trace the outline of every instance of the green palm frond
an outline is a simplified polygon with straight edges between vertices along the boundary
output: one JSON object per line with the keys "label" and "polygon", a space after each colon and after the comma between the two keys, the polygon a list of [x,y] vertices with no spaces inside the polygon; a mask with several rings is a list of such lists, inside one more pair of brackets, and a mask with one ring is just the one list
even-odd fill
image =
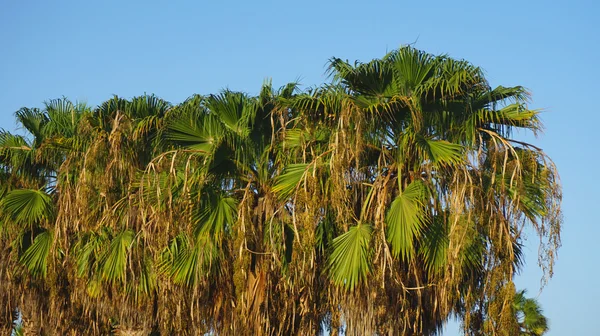
{"label": "green palm frond", "polygon": [[182,239],[173,243],[177,244],[176,248],[172,248],[173,253],[171,263],[167,271],[167,274],[172,277],[174,282],[180,284],[192,285],[198,282],[201,275],[200,272],[202,267],[199,255],[200,249],[196,248],[186,239]]}
{"label": "green palm frond", "polygon": [[223,132],[220,128],[217,121],[213,117],[204,115],[193,114],[188,118],[177,118],[168,125],[167,138],[181,146],[207,154],[212,153],[216,148],[220,142],[223,136]]}
{"label": "green palm frond", "polygon": [[288,99],[293,98],[297,91],[299,91],[300,83],[298,82],[290,82],[283,86],[278,89],[276,95],[277,98]]}
{"label": "green palm frond", "polygon": [[133,231],[129,230],[125,230],[115,235],[113,238],[108,249],[101,258],[100,267],[102,278],[110,283],[113,283],[117,281],[124,282],[128,260],[128,252],[132,245],[135,235]]}
{"label": "green palm frond", "polygon": [[395,93],[395,88],[389,86],[393,84],[393,70],[389,63],[384,60],[375,59],[367,63],[356,62],[353,66],[347,62],[337,58],[332,58],[330,61],[328,71],[335,79],[340,81],[354,92],[370,96],[381,97],[392,97]]}
{"label": "green palm frond", "polygon": [[483,90],[487,89],[488,85],[481,69],[464,60],[456,60],[443,55],[435,57],[434,61],[436,70],[434,75],[427,80],[418,90],[420,95],[427,95],[428,98],[454,98],[460,95],[463,95],[476,89]]}
{"label": "green palm frond", "polygon": [[45,125],[48,121],[48,116],[44,112],[37,108],[20,108],[15,114],[16,118],[20,125],[32,135],[36,139],[40,139],[36,145],[43,139],[43,129]]}
{"label": "green palm frond", "polygon": [[407,186],[395,199],[391,204],[386,217],[387,230],[386,231],[387,240],[391,245],[394,256],[402,256],[403,259],[408,260],[414,255],[414,241],[421,238],[422,229],[426,221],[426,216],[423,209],[423,203],[426,190],[425,186],[420,180],[416,180]]}
{"label": "green palm frond", "polygon": [[306,93],[294,97],[290,102],[291,107],[298,110],[303,118],[310,122],[319,121],[329,123],[342,109],[345,101],[348,97],[347,90],[340,86],[325,86],[325,87],[312,90]]}
{"label": "green palm frond", "polygon": [[264,230],[263,237],[263,242],[266,244],[270,244],[272,251],[273,257],[278,258],[280,261],[284,271],[287,272],[290,261],[291,262],[294,249],[295,232],[292,224],[277,220],[273,220]]}
{"label": "green palm frond", "polygon": [[498,86],[493,89],[483,93],[475,101],[475,105],[479,107],[487,106],[494,109],[494,105],[499,104],[504,104],[505,101],[516,103],[524,103],[530,101],[530,96],[529,92],[525,88],[521,86],[507,87],[502,86]]}
{"label": "green palm frond", "polygon": [[542,129],[539,118],[540,110],[534,110],[528,109],[526,105],[518,103],[514,103],[506,106],[501,109],[497,110],[498,118],[502,124],[509,126],[524,128],[534,131],[538,131]]}
{"label": "green palm frond", "polygon": [[139,139],[143,138],[145,136],[150,135],[154,132],[161,128],[163,119],[159,116],[155,115],[149,115],[138,121],[136,125],[135,129],[133,133],[134,138]]}
{"label": "green palm frond", "polygon": [[331,244],[331,253],[329,257],[328,266],[330,276],[332,280],[336,285],[345,287],[347,289],[352,290],[366,280],[371,268],[371,245],[370,247],[372,229],[370,225],[361,223],[352,227],[345,233],[335,238]]}
{"label": "green palm frond", "polygon": [[34,150],[29,142],[22,136],[13,134],[4,130],[0,130],[0,164],[11,170],[15,174],[19,173],[21,169],[31,170],[34,157]]}
{"label": "green palm frond", "polygon": [[103,247],[110,242],[110,238],[107,234],[107,230],[101,230],[100,233],[92,232],[83,234],[74,246],[74,250],[76,258],[77,268],[77,273],[79,277],[88,276],[92,276],[95,272],[95,265],[97,263]]}
{"label": "green palm frond", "polygon": [[2,169],[0,169],[0,199],[1,201],[4,197],[13,187],[10,182],[11,178],[11,176],[9,173]]}
{"label": "green palm frond", "polygon": [[321,253],[325,253],[335,237],[336,233],[333,216],[331,211],[327,211],[327,215],[320,221],[315,230],[315,241],[317,250]]}
{"label": "green palm frond", "polygon": [[180,233],[171,240],[168,246],[164,247],[160,255],[160,259],[158,265],[159,272],[163,274],[170,274],[172,271],[173,262],[175,258],[183,252],[189,245],[189,239],[184,233]]}
{"label": "green palm frond", "polygon": [[299,163],[297,164],[291,164],[285,167],[282,174],[277,177],[275,181],[275,185],[273,187],[273,191],[282,199],[290,197],[296,189],[300,183],[302,179],[306,176],[307,172],[310,168],[310,164]]}
{"label": "green palm frond", "polygon": [[256,115],[258,106],[254,100],[242,93],[226,90],[220,94],[209,96],[206,101],[206,105],[210,111],[211,114],[215,116],[228,128],[236,134],[243,137],[248,136],[250,132],[250,127]]}
{"label": "green palm frond", "polygon": [[80,103],[75,104],[65,98],[61,98],[45,102],[45,109],[48,119],[43,128],[43,133],[45,137],[59,136],[65,138],[73,137],[76,133],[79,122],[86,113],[91,113],[91,109],[86,104]]}
{"label": "green palm frond", "polygon": [[455,165],[463,162],[463,153],[464,149],[461,145],[452,143],[444,140],[436,140],[430,139],[420,136],[416,137],[416,143],[419,147],[419,148],[423,153],[422,157],[426,158],[435,165]]}
{"label": "green palm frond", "polygon": [[27,224],[31,225],[45,220],[50,222],[54,216],[54,205],[50,196],[41,190],[23,189],[16,189],[9,192],[0,203],[0,208],[4,216],[9,217],[17,223],[22,225]]}
{"label": "green palm frond", "polygon": [[390,63],[394,72],[394,82],[399,94],[406,96],[410,96],[414,94],[421,94],[422,87],[435,75],[436,67],[437,63],[435,57],[423,51],[413,48],[409,46],[405,46],[389,53],[383,58]]}
{"label": "green palm frond", "polygon": [[213,242],[212,238],[202,233],[194,242],[184,235],[179,235],[173,239],[167,248],[162,252],[159,267],[161,273],[165,274],[172,278],[175,283],[190,286],[194,286],[198,284],[202,278],[209,274],[211,267],[216,266],[216,262],[218,257],[218,249]]}
{"label": "green palm frond", "polygon": [[529,129],[535,132],[541,130],[541,125],[538,116],[541,111],[528,109],[525,105],[518,103],[514,103],[497,110],[482,109],[473,114],[471,123],[479,127],[486,127],[495,126],[502,134],[509,135],[509,133],[505,133],[505,127],[517,127]]}
{"label": "green palm frond", "polygon": [[[524,180],[521,187],[516,185],[511,188],[508,188],[508,193],[513,200],[518,201],[519,208],[528,219],[532,222],[537,222],[538,219],[543,217],[547,214],[548,208],[545,202],[546,192],[544,182],[536,179],[532,179],[530,180]],[[505,177],[505,185],[508,185],[510,182],[508,177]]]}
{"label": "green palm frond", "polygon": [[53,238],[50,232],[46,230],[36,235],[32,243],[24,252],[18,261],[24,266],[25,266],[32,276],[38,278],[38,277],[45,278],[47,274],[48,264],[48,257],[52,244]]}
{"label": "green palm frond", "polygon": [[515,295],[513,306],[517,314],[517,319],[520,326],[522,335],[541,336],[549,330],[548,321],[544,315],[542,309],[537,300],[525,296],[527,290],[520,290]]}
{"label": "green palm frond", "polygon": [[104,130],[110,133],[112,125],[117,114],[123,114],[128,108],[129,101],[123,98],[119,97],[115,95],[110,99],[104,102],[95,109],[94,114],[95,117],[94,120],[97,123],[99,128]]}
{"label": "green palm frond", "polygon": [[292,129],[287,131],[286,130],[284,145],[289,148],[300,148],[304,146],[307,142],[306,138],[309,136],[305,133],[308,133],[300,129]]}
{"label": "green palm frond", "polygon": [[471,271],[481,271],[484,267],[484,258],[486,250],[486,242],[484,239],[484,237],[476,232],[469,230],[465,235],[465,240],[462,247],[459,252],[458,256],[463,269]]}
{"label": "green palm frond", "polygon": [[154,95],[145,94],[145,95],[134,97],[126,106],[125,112],[132,118],[137,119],[144,119],[151,116],[161,117],[172,107],[169,102],[158,97]]}
{"label": "green palm frond", "polygon": [[431,273],[441,270],[446,263],[447,259],[447,252],[449,243],[448,234],[448,229],[444,220],[439,216],[435,218],[424,228],[422,244],[420,246],[420,252],[423,256],[427,270]]}
{"label": "green palm frond", "polygon": [[196,209],[194,236],[199,238],[203,233],[218,238],[229,228],[234,224],[237,217],[237,200],[233,198],[224,196],[217,192],[211,191],[207,191],[203,196],[198,209]]}

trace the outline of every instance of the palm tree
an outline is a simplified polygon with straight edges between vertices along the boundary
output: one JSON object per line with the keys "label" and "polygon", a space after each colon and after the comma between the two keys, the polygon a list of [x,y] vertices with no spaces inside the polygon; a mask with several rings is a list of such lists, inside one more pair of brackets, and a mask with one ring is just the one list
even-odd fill
{"label": "palm tree", "polygon": [[[304,141],[301,163],[293,162],[281,176],[281,189],[287,191],[303,185],[291,199],[299,198],[298,193],[306,195],[306,182],[312,176],[326,176],[326,182],[312,182],[325,188],[308,192],[316,196],[312,203],[302,205],[308,209],[321,208],[324,213],[333,212],[334,224],[328,226],[332,237],[328,266],[332,281],[357,295],[343,295],[335,305],[342,307],[342,315],[357,333],[436,333],[452,310],[459,309],[469,322],[472,308],[480,312],[479,300],[490,300],[499,288],[510,282],[520,260],[519,247],[521,226],[531,222],[542,237],[549,240],[552,248],[558,247],[559,210],[553,200],[560,199],[554,168],[540,149],[509,138],[515,128],[538,131],[540,127],[537,112],[526,109],[527,93],[520,87],[491,89],[479,69],[466,62],[428,54],[408,47],[392,52],[379,60],[351,65],[339,59],[332,59],[330,68],[336,85],[299,98],[297,105],[310,123],[306,132],[298,134],[301,127],[296,127],[289,140],[292,146]],[[318,141],[306,144],[306,139],[324,138],[330,144],[322,147]],[[315,124],[331,131],[319,132]],[[500,310],[495,317],[510,316]],[[366,317],[364,311],[380,313]]]}
{"label": "palm tree", "polygon": [[[57,294],[57,287],[45,288],[42,280],[50,276],[55,282],[60,276],[51,269],[53,265],[49,265],[49,257],[55,236],[54,223],[56,216],[56,174],[62,162],[62,147],[69,146],[68,141],[73,139],[78,121],[89,110],[85,104],[73,104],[65,98],[46,102],[43,110],[22,108],[16,114],[17,120],[27,134],[17,135],[4,131],[0,132],[0,166],[3,172],[2,187],[0,194],[1,234],[0,243],[4,267],[1,272],[4,289],[4,315],[12,318],[4,320],[3,329],[12,321],[17,307],[21,314],[23,334],[37,334],[44,328],[39,318],[49,303],[48,298]],[[26,270],[31,277],[26,277],[21,270]],[[61,143],[54,140],[58,137],[65,140]],[[60,300],[56,300],[53,304],[60,305]],[[20,295],[15,297],[15,291]]]}
{"label": "palm tree", "polygon": [[514,307],[519,325],[520,331],[520,335],[527,336],[540,336],[546,333],[549,329],[547,318],[543,314],[542,310],[536,299],[525,297],[526,290],[522,290],[515,293]]}
{"label": "palm tree", "polygon": [[335,335],[341,328],[348,334],[437,334],[451,313],[463,317],[465,331],[495,332],[514,325],[512,278],[521,265],[522,228],[532,224],[542,239],[547,274],[551,275],[554,254],[560,243],[560,187],[555,167],[541,149],[512,137],[516,130],[540,131],[538,112],[527,108],[528,93],[522,88],[490,87],[480,69],[467,62],[404,47],[373,61],[353,64],[335,58],[330,61],[332,83],[300,92],[295,82],[276,90],[267,81],[256,96],[226,90],[218,94],[193,96],[177,106],[149,95],[128,99],[114,97],[94,109],[62,100],[54,101],[41,110],[23,109],[16,116],[31,135],[0,134],[0,229],[2,300],[8,302],[2,320],[9,329],[15,309],[22,312],[25,329],[37,331],[43,324],[48,334],[253,334],[262,335],[317,334],[324,328]]}
{"label": "palm tree", "polygon": [[479,314],[477,323],[471,323],[467,329],[469,334],[478,335],[523,335],[536,336],[545,334],[549,330],[547,318],[543,314],[542,310],[537,300],[525,297],[526,290],[515,291],[514,284],[510,283],[502,289],[512,294],[512,305],[505,302],[499,303],[506,297],[499,296],[483,303],[489,311],[500,307],[510,313],[500,316],[498,312],[493,311],[486,316]]}

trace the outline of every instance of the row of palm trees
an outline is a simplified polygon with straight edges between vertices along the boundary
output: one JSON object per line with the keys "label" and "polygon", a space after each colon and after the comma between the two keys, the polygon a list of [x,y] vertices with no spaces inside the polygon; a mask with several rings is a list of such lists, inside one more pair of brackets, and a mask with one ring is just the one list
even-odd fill
{"label": "row of palm trees", "polygon": [[335,57],[329,63],[330,83],[300,92],[295,82],[276,90],[267,82],[256,96],[226,90],[218,94],[196,95],[177,105],[149,95],[129,99],[114,97],[95,108],[64,99],[48,101],[43,108],[23,108],[15,114],[24,134],[0,132],[0,298],[0,332],[7,335],[18,313],[26,334],[71,335],[122,333],[174,335],[218,334],[287,335],[344,332],[348,335],[435,335],[452,315],[461,319],[466,334],[515,334],[523,327],[515,313],[515,291],[512,278],[522,265],[522,230],[530,225],[541,238],[540,262],[549,277],[560,241],[561,191],[555,166],[540,148],[515,138],[521,130],[537,132],[542,128],[537,111],[527,108],[528,94],[522,87],[490,87],[480,68],[465,61],[430,54],[411,47],[403,47],[371,62],[351,64]]}

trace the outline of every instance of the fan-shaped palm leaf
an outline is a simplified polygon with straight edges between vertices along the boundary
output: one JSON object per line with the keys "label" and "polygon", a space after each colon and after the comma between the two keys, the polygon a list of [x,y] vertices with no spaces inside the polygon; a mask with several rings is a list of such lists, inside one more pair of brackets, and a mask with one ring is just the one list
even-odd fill
{"label": "fan-shaped palm leaf", "polygon": [[444,140],[438,140],[428,139],[422,136],[417,136],[417,141],[416,142],[422,152],[421,157],[426,158],[435,165],[454,165],[459,164],[464,161],[463,158],[463,148],[461,145],[452,143]]}
{"label": "fan-shaped palm leaf", "polygon": [[300,183],[303,178],[305,177],[310,165],[311,164],[299,163],[297,164],[291,164],[285,167],[282,174],[277,177],[273,190],[278,196],[282,199],[288,198],[296,189]]}
{"label": "fan-shaped palm leaf", "polygon": [[357,286],[366,280],[371,267],[371,249],[370,245],[372,228],[368,224],[360,223],[352,227],[345,233],[335,238],[331,244],[331,253],[329,257],[328,266],[330,275],[333,282],[337,285],[343,286],[351,291]]}
{"label": "fan-shaped palm leaf", "polygon": [[25,266],[32,276],[45,278],[47,273],[48,263],[48,257],[52,243],[53,238],[49,231],[46,230],[36,235],[32,243],[24,252],[18,261],[24,266]]}
{"label": "fan-shaped palm leaf", "polygon": [[9,192],[0,203],[0,208],[3,214],[14,220],[15,222],[23,225],[37,223],[44,220],[51,221],[54,215],[54,205],[49,195],[40,190],[24,189],[17,189]]}
{"label": "fan-shaped palm leaf", "polygon": [[230,197],[225,197],[217,192],[211,191],[207,191],[203,196],[198,209],[195,211],[197,215],[195,221],[194,237],[199,237],[203,234],[207,234],[216,238],[220,238],[227,228],[234,224],[237,214],[237,200]]}
{"label": "fan-shaped palm leaf", "polygon": [[135,235],[133,231],[129,230],[125,230],[118,233],[112,240],[108,249],[102,257],[100,263],[100,269],[103,279],[111,283],[118,281],[123,282],[125,279],[128,258],[127,254],[133,242]]}
{"label": "fan-shaped palm leaf", "polygon": [[173,239],[170,245],[162,252],[161,261],[159,266],[162,273],[170,276],[175,283],[191,286],[198,284],[201,278],[207,275],[211,266],[214,266],[218,256],[218,251],[211,237],[201,234],[194,242],[184,235],[180,235]]}
{"label": "fan-shaped palm leaf", "polygon": [[525,297],[526,291],[524,290],[516,292],[513,306],[517,314],[517,319],[521,328],[521,335],[534,336],[540,336],[544,334],[549,330],[547,318],[543,314],[543,312],[537,300]]}
{"label": "fan-shaped palm leaf", "polygon": [[409,184],[395,199],[391,204],[386,217],[386,222],[387,226],[386,235],[388,240],[392,246],[392,251],[395,256],[401,255],[405,260],[410,259],[414,253],[414,239],[420,239],[424,223],[425,225],[426,217],[423,208],[423,203],[426,189],[424,185],[421,181],[417,180]]}
{"label": "fan-shaped palm leaf", "polygon": [[423,255],[426,267],[430,273],[441,270],[446,263],[447,259],[447,254],[449,242],[448,235],[448,229],[444,219],[440,216],[436,216],[424,229],[422,242],[420,246],[420,251]]}

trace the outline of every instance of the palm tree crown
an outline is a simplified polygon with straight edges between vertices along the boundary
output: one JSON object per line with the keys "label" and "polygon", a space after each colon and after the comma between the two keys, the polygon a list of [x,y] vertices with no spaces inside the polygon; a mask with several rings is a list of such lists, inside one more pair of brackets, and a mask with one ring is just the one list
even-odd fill
{"label": "palm tree crown", "polygon": [[[512,277],[522,264],[522,228],[531,225],[541,238],[544,271],[551,276],[556,251],[560,245],[561,191],[555,166],[540,148],[515,138],[517,130],[541,132],[539,111],[528,109],[528,92],[522,87],[490,87],[481,69],[465,61],[430,54],[411,47],[403,47],[371,62],[351,64],[335,57],[328,62],[332,83],[300,92],[295,82],[276,90],[267,81],[256,96],[227,90],[206,96],[195,95],[178,105],[147,95],[130,99],[114,97],[95,108],[61,99],[47,103],[43,109],[20,109],[15,116],[28,135],[0,132],[0,299],[7,303],[2,310],[2,327],[9,328],[16,310],[23,314],[26,328],[51,334],[104,334],[131,331],[179,335],[207,333],[272,335],[336,333],[343,328],[347,334],[437,334],[451,315],[460,316],[466,332],[482,331],[496,333],[516,327],[536,335],[546,330],[531,303],[515,292]],[[525,312],[515,319],[514,309]]]}

